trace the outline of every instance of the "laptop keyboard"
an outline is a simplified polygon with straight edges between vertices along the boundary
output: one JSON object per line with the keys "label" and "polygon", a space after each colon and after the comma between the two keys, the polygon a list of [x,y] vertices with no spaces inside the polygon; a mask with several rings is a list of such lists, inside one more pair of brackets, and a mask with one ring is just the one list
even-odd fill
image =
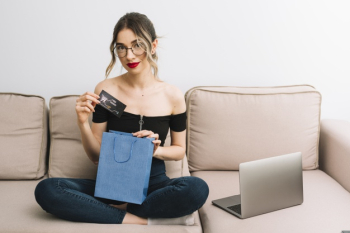
{"label": "laptop keyboard", "polygon": [[241,204],[237,205],[226,207],[229,209],[241,215]]}

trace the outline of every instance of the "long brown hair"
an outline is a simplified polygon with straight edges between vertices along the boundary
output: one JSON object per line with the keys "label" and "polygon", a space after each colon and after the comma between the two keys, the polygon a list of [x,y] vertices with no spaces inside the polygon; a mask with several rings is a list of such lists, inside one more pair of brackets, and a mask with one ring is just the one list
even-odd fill
{"label": "long brown hair", "polygon": [[130,29],[134,32],[136,36],[138,41],[139,41],[145,46],[147,59],[151,66],[154,75],[157,80],[159,80],[158,75],[158,66],[157,64],[158,56],[156,52],[153,54],[151,53],[152,45],[153,41],[158,38],[155,31],[153,24],[147,17],[146,15],[135,12],[125,14],[123,17],[121,17],[115,26],[113,34],[113,38],[110,47],[110,51],[112,59],[109,65],[106,70],[106,78],[107,78],[114,66],[116,62],[116,57],[114,51],[115,46],[118,33],[122,30],[126,28]]}

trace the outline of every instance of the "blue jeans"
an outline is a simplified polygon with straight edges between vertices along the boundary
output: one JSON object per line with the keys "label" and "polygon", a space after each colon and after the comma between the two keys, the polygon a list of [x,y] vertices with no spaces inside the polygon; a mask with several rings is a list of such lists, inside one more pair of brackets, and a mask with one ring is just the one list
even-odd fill
{"label": "blue jeans", "polygon": [[35,190],[35,197],[37,202],[45,211],[65,220],[80,222],[116,224],[122,223],[126,212],[145,218],[172,218],[184,216],[192,213],[200,208],[205,202],[209,193],[208,185],[202,179],[189,176],[171,179],[149,186],[147,197],[141,205],[129,203],[126,211],[118,209],[108,204],[121,204],[125,203],[101,198],[94,197],[95,184],[95,180],[85,179],[61,178],[50,178],[40,181]]}

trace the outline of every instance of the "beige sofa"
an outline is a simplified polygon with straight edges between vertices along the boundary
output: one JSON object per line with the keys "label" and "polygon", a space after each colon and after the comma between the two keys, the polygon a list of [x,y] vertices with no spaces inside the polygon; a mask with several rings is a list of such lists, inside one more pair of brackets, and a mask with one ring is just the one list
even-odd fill
{"label": "beige sofa", "polygon": [[[166,169],[168,177],[176,177],[190,174],[204,179],[210,187],[210,193],[207,201],[201,209],[195,212],[195,226],[150,226],[78,223],[59,219],[45,212],[35,201],[34,190],[39,181],[48,177],[95,178],[97,168],[86,156],[81,143],[79,130],[76,124],[75,102],[77,95],[54,97],[49,101],[49,111],[44,99],[39,96],[10,93],[0,93],[0,106],[2,110],[0,116],[0,207],[0,232],[148,232],[284,232],[339,232],[350,229],[350,122],[338,120],[320,120],[321,94],[311,86],[301,84],[300,86],[251,88],[233,87],[195,87],[186,92],[187,114],[187,157],[181,161],[166,162]],[[239,194],[238,169],[239,163],[297,151],[301,151],[303,155],[303,163],[304,201],[301,205],[242,220],[212,205],[212,200],[232,195]],[[166,146],[170,143],[167,137]]]}

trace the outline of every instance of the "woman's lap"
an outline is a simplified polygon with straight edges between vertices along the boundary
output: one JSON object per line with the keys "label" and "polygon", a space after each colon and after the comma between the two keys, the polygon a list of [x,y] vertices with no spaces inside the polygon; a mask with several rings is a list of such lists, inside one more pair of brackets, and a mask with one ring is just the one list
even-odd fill
{"label": "woman's lap", "polygon": [[[49,178],[40,182],[35,191],[36,200],[43,209],[61,218],[73,221],[86,222],[111,223],[121,223],[125,215],[126,211],[117,209],[108,204],[121,204],[125,203],[106,199],[94,197],[95,181],[96,180],[67,178]],[[187,176],[171,179],[149,187],[148,194],[144,202],[140,205],[128,203],[127,211],[140,217],[149,218],[165,218],[180,217],[192,213],[201,207],[205,202],[207,198],[209,190],[207,184],[199,178]]]}

